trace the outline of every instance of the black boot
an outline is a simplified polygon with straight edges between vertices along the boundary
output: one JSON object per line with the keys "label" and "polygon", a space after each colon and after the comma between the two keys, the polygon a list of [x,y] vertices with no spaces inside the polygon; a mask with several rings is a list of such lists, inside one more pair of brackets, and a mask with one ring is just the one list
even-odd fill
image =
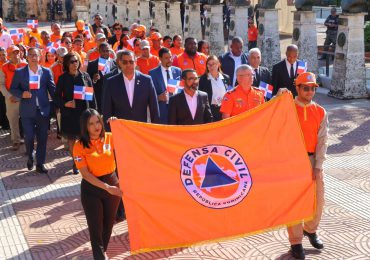
{"label": "black boot", "polygon": [[291,245],[291,252],[294,258],[298,260],[298,259],[300,260],[304,260],[305,258],[305,254],[302,244],[298,244],[296,245]]}
{"label": "black boot", "polygon": [[319,237],[318,237],[316,233],[309,233],[305,231],[302,232],[304,232],[304,236],[307,236],[308,237],[311,244],[314,248],[319,249],[323,249],[324,247],[323,243]]}

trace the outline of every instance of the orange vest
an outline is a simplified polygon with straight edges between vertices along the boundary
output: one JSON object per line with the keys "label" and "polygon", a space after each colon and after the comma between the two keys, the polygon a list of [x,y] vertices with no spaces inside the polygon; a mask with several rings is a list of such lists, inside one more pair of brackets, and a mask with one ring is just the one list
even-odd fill
{"label": "orange vest", "polygon": [[56,66],[53,66],[52,65],[51,70],[53,74],[55,85],[58,83],[58,80],[60,76],[64,73],[63,68],[63,64],[58,63],[56,64],[54,65]]}
{"label": "orange vest", "polygon": [[187,53],[186,54],[185,52],[178,56],[177,60],[177,64],[174,63],[174,66],[178,66],[181,70],[189,69],[193,69],[196,70],[198,76],[200,76],[204,74],[206,70],[206,66],[207,56],[202,53],[197,52],[193,58],[193,59],[189,57]]}
{"label": "orange vest", "polygon": [[62,36],[61,35],[57,36],[58,35],[51,34],[50,36],[50,40],[53,42],[58,42],[56,41],[61,40]]}
{"label": "orange vest", "polygon": [[150,57],[146,59],[141,57],[138,58],[137,61],[138,70],[142,73],[148,75],[149,75],[149,71],[155,68],[159,65],[160,61],[158,57],[157,56],[151,55]]}
{"label": "orange vest", "polygon": [[9,62],[7,62],[2,66],[2,70],[4,74],[5,78],[5,86],[8,91],[10,88],[11,83],[15,73],[15,70],[19,68],[22,68],[28,65],[27,64],[22,62],[16,65],[13,64]]}
{"label": "orange vest", "polygon": [[316,147],[318,140],[318,134],[321,123],[325,115],[325,111],[322,107],[315,103],[309,104],[311,105],[302,106],[296,103],[296,108],[298,115],[299,120],[305,141],[306,147],[308,153],[315,153]]}

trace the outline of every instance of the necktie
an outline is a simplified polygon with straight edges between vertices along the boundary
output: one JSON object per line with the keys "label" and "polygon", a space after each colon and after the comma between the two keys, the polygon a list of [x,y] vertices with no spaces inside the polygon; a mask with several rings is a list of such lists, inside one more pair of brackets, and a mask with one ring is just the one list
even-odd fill
{"label": "necktie", "polygon": [[168,68],[166,71],[167,81],[170,79],[170,76]]}
{"label": "necktie", "polygon": [[290,78],[293,79],[295,77],[294,72],[293,64],[291,64],[290,73]]}
{"label": "necktie", "polygon": [[258,81],[259,77],[258,73],[258,69],[255,69],[255,80]]}

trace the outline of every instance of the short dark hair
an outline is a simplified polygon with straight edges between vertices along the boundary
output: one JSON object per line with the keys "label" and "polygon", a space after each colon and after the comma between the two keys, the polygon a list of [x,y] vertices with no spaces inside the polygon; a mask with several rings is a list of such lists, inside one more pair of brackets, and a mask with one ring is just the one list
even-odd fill
{"label": "short dark hair", "polygon": [[168,35],[167,35],[163,37],[163,41],[165,41],[169,39],[172,41],[172,38]]}
{"label": "short dark hair", "polygon": [[85,148],[90,148],[90,138],[88,130],[88,123],[91,117],[93,116],[97,116],[102,126],[102,130],[100,134],[101,139],[105,136],[105,132],[104,125],[102,117],[99,113],[99,112],[94,109],[90,108],[87,108],[82,114],[80,118],[80,127],[81,131],[80,134],[79,141],[83,146]]}
{"label": "short dark hair", "polygon": [[170,50],[167,48],[163,47],[159,50],[158,54],[159,58],[162,58],[163,55],[167,53],[170,53]]}
{"label": "short dark hair", "polygon": [[186,45],[188,41],[193,40],[197,41],[196,40],[194,37],[187,37],[185,40],[185,45]]}
{"label": "short dark hair", "polygon": [[182,71],[181,78],[184,79],[186,78],[188,73],[195,72],[195,73],[197,72],[193,69],[186,69]]}
{"label": "short dark hair", "polygon": [[200,40],[198,43],[198,50],[197,48],[198,52],[201,52],[203,45],[208,44],[209,46],[209,42],[205,40]]}
{"label": "short dark hair", "polygon": [[127,27],[123,27],[122,30],[123,31],[129,31],[131,30]]}
{"label": "short dark hair", "polygon": [[106,42],[101,43],[99,46],[99,50],[98,48],[99,52],[100,52],[103,47],[105,47],[109,48],[110,47],[108,43]]}
{"label": "short dark hair", "polygon": [[134,59],[135,61],[135,55],[132,51],[128,50],[125,50],[121,52],[121,57],[124,56],[132,56]]}
{"label": "short dark hair", "polygon": [[122,30],[122,24],[118,22],[115,22],[112,26],[113,30],[116,26],[119,26]]}
{"label": "short dark hair", "polygon": [[72,39],[69,37],[65,36],[61,38],[61,43],[64,43],[65,40],[68,39],[71,41],[72,44]]}
{"label": "short dark hair", "polygon": [[178,34],[173,36],[173,41],[174,41],[181,37],[182,36]]}
{"label": "short dark hair", "polygon": [[70,61],[72,57],[76,57],[79,63],[78,70],[80,69],[81,65],[81,59],[78,53],[73,51],[68,53],[63,57],[63,68],[64,72],[69,72],[69,69]]}
{"label": "short dark hair", "polygon": [[[82,42],[83,44],[83,39],[82,39],[79,37],[75,37],[74,41],[73,39],[73,44],[77,42]],[[79,35],[78,34],[78,36],[79,36]]]}

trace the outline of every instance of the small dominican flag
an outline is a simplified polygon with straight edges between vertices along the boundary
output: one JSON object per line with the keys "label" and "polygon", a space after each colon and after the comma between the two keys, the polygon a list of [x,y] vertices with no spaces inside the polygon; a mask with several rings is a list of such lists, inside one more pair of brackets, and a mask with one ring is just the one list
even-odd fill
{"label": "small dominican flag", "polygon": [[307,62],[303,61],[298,61],[297,64],[297,74],[301,74],[307,71]]}
{"label": "small dominican flag", "polygon": [[84,27],[84,31],[86,35],[87,40],[88,39],[91,39],[92,38],[91,35],[90,29],[88,25],[85,25]]}
{"label": "small dominican flag", "polygon": [[76,84],[74,87],[74,99],[78,100],[82,100],[91,101],[93,100],[93,87],[77,86]]}
{"label": "small dominican flag", "polygon": [[273,98],[272,97],[273,90],[273,86],[262,81],[260,83],[259,89],[263,91],[264,92],[264,96],[269,99]]}
{"label": "small dominican flag", "polygon": [[39,75],[35,75],[31,76],[30,74],[29,79],[29,89],[32,90],[36,90],[40,88],[39,81]]}
{"label": "small dominican flag", "polygon": [[17,41],[22,39],[24,31],[21,27],[20,29],[11,29],[9,32],[10,35],[13,41]]}
{"label": "small dominican flag", "polygon": [[183,86],[181,81],[173,79],[168,79],[167,84],[167,91],[172,94],[180,93],[183,89]]}
{"label": "small dominican flag", "polygon": [[81,162],[82,161],[82,157],[78,156],[75,156],[74,159],[76,162]]}
{"label": "small dominican flag", "polygon": [[103,71],[105,68],[107,61],[107,59],[101,58],[99,58],[98,63],[98,69],[99,71]]}
{"label": "small dominican flag", "polygon": [[38,26],[38,20],[27,20],[27,27],[31,29],[33,28],[37,28]]}
{"label": "small dominican flag", "polygon": [[55,54],[57,50],[60,46],[58,43],[50,42],[49,42],[46,47],[46,51]]}

